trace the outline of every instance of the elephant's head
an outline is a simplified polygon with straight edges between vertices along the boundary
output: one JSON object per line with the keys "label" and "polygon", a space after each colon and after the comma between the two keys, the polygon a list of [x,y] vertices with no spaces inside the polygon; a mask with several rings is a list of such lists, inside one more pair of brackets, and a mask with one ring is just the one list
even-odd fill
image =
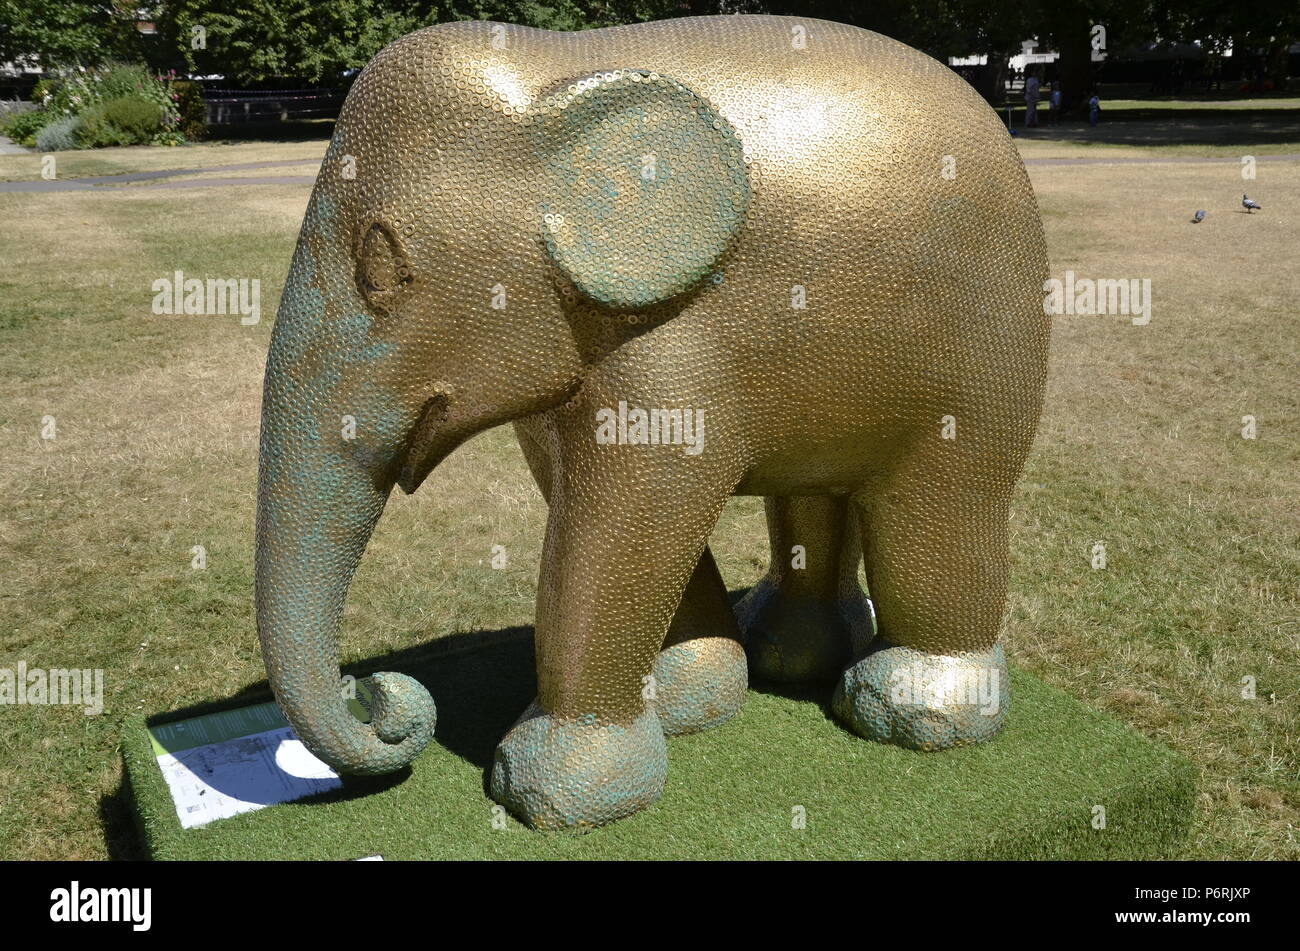
{"label": "elephant's head", "polygon": [[585,318],[626,323],[628,314],[687,293],[711,270],[743,218],[749,193],[743,152],[734,131],[705,100],[672,79],[642,70],[615,70],[561,82],[494,59],[486,47],[457,51],[426,31],[393,44],[366,69],[349,95],[310,200],[272,336],[265,377],[259,472],[256,579],[258,626],[270,679],[282,709],[308,748],[339,771],[364,774],[393,771],[413,759],[433,735],[434,705],[421,684],[398,674],[376,674],[371,723],[353,717],[340,689],[336,635],[350,580],[394,483],[412,493],[437,462],[472,435],[494,425],[560,405],[578,388],[593,357]]}

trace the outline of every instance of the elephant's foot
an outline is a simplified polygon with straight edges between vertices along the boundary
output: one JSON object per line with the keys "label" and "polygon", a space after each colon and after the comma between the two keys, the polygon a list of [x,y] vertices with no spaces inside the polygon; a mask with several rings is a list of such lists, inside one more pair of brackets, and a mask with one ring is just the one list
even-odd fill
{"label": "elephant's foot", "polygon": [[784,594],[769,578],[763,578],[736,607],[751,671],[757,678],[780,682],[828,681],[839,675],[851,658],[855,647],[864,648],[871,638],[870,612],[865,597],[859,593],[846,597],[825,599]]}
{"label": "elephant's foot", "polygon": [[749,685],[745,652],[734,639],[726,637],[700,637],[666,647],[658,654],[653,667],[654,687],[654,703],[664,734],[672,736],[702,731],[722,724],[739,712]]}
{"label": "elephant's foot", "polygon": [[964,653],[955,656],[931,654],[878,641],[866,656],[843,672],[832,701],[833,711],[851,730],[867,738],[920,750],[938,750],[984,742],[997,734],[1004,724],[1008,701],[1008,675],[1003,648],[997,644],[989,651]]}
{"label": "elephant's foot", "polygon": [[490,788],[492,797],[533,829],[583,831],[626,817],[656,802],[664,789],[667,767],[667,753],[664,732],[652,706],[629,726],[607,725],[583,721],[560,721],[544,713],[535,702],[501,741],[495,752]]}

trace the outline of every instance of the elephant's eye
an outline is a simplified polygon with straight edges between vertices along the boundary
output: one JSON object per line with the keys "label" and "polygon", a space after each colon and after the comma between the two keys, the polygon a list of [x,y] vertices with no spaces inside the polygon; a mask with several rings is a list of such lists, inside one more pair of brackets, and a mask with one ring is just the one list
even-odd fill
{"label": "elephant's eye", "polygon": [[391,305],[395,294],[411,283],[413,274],[402,244],[396,233],[383,222],[373,222],[362,234],[357,247],[356,282],[361,293],[374,305],[384,307]]}

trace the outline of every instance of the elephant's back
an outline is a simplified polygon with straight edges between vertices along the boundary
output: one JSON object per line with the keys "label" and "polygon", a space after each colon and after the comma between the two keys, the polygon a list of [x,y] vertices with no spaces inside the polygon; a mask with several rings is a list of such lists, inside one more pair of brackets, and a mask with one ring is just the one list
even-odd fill
{"label": "elephant's back", "polygon": [[749,233],[757,245],[774,246],[768,225],[784,229],[791,239],[824,238],[826,230],[868,232],[872,244],[906,243],[917,230],[916,216],[933,217],[943,228],[956,207],[1041,240],[1032,192],[1017,150],[998,116],[964,79],[933,58],[885,36],[853,26],[809,18],[740,15],[685,18],[567,33],[479,21],[441,24],[404,37],[381,52],[366,71],[389,71],[389,102],[412,111],[440,110],[442,125],[470,127],[482,123],[484,104],[521,122],[536,104],[578,78],[615,70],[654,69],[694,90],[733,126],[744,149],[753,195]]}
{"label": "elephant's back", "polygon": [[[849,432],[860,425],[917,425],[957,410],[993,417],[1010,432],[1037,415],[1046,363],[1048,325],[1040,304],[1047,257],[1036,202],[1013,140],[995,113],[959,75],[928,56],[878,34],[830,21],[763,16],[685,18],[575,33],[557,33],[483,22],[445,24],[405,37],[379,54],[353,90],[342,122],[380,102],[386,112],[431,118],[418,129],[400,163],[444,161],[457,137],[465,139],[463,175],[492,173],[493,206],[512,194],[492,227],[479,228],[485,246],[461,250],[489,255],[516,230],[513,254],[532,260],[536,215],[528,137],[498,137],[515,153],[474,153],[478,130],[526,126],[535,106],[582,77],[622,70],[654,70],[693,90],[733,127],[743,151],[750,192],[744,219],[705,292],[684,298],[683,312],[655,333],[682,362],[681,380],[721,379],[760,415],[790,415],[771,430],[789,432],[815,418]],[[373,161],[397,163],[387,152]]]}
{"label": "elephant's back", "polygon": [[790,198],[823,219],[879,212],[885,206],[913,203],[930,191],[948,156],[956,160],[957,175],[1014,205],[1031,191],[1016,149],[997,115],[961,77],[931,57],[880,34],[844,24],[808,18],[738,15],[673,19],[578,32],[554,32],[477,20],[443,24],[403,37],[380,53],[365,72],[389,72],[386,94],[390,104],[416,111],[439,108],[443,124],[470,126],[482,121],[483,104],[519,121],[550,94],[579,78],[619,70],[653,70],[699,93],[734,128],[744,148],[759,212],[779,202],[781,215],[791,214]]}
{"label": "elephant's back", "polygon": [[[995,112],[967,82],[942,63],[887,37],[847,25],[798,18],[741,16],[686,19],[604,30],[563,39],[567,60],[559,71],[572,75],[635,64],[657,69],[698,91],[733,125],[744,148],[751,188],[747,221],[723,268],[722,293],[700,296],[695,315],[723,329],[719,350],[706,359],[726,361],[721,376],[739,391],[747,419],[785,417],[767,430],[786,434],[784,446],[766,445],[764,432],[747,434],[750,445],[769,453],[794,452],[811,468],[818,451],[787,434],[830,431],[848,434],[846,446],[866,445],[884,432],[928,427],[947,414],[980,420],[1018,445],[1031,434],[1039,413],[1050,328],[1040,302],[1048,262],[1036,201],[1014,141]],[[830,457],[851,458],[854,452],[836,448]]]}
{"label": "elephant's back", "polygon": [[638,64],[664,72],[700,93],[733,125],[744,148],[753,194],[746,233],[749,249],[768,249],[764,265],[802,260],[815,247],[833,274],[836,245],[851,245],[855,254],[876,253],[882,262],[908,256],[904,270],[924,256],[927,235],[938,245],[956,228],[965,229],[957,238],[976,247],[1012,243],[1028,250],[1027,266],[1041,287],[1038,264],[1045,268],[1041,228],[1033,192],[1014,142],[996,113],[965,80],[937,60],[885,36],[845,24],[806,18],[763,16],[719,16],[662,21],[577,34],[546,34],[564,52],[554,66],[555,79]]}

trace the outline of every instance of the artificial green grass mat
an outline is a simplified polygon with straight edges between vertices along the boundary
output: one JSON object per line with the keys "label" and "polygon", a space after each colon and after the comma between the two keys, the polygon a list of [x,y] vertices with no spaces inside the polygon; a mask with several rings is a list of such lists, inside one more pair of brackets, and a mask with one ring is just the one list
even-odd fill
{"label": "artificial green grass mat", "polygon": [[[409,673],[428,685],[438,704],[437,740],[408,770],[382,780],[350,780],[339,791],[182,830],[140,717],[128,724],[123,740],[128,793],[133,799],[146,849],[156,858],[178,860],[351,859],[378,854],[389,860],[464,859],[1145,859],[1177,857],[1192,815],[1195,786],[1192,766],[1173,752],[1021,671],[1013,669],[1008,727],[989,744],[939,753],[922,753],[869,742],[846,732],[828,713],[829,688],[795,694],[752,688],[742,712],[726,725],[702,734],[669,739],[669,776],[662,800],[642,813],[584,835],[533,832],[509,817],[502,829],[484,789],[494,747],[535,693],[531,630],[522,628],[485,635],[462,635],[368,664],[366,670],[393,669]],[[212,706],[149,719],[151,725],[212,711]],[[1097,828],[1096,806],[1104,807],[1104,828]],[[238,704],[266,699],[248,694]]]}

